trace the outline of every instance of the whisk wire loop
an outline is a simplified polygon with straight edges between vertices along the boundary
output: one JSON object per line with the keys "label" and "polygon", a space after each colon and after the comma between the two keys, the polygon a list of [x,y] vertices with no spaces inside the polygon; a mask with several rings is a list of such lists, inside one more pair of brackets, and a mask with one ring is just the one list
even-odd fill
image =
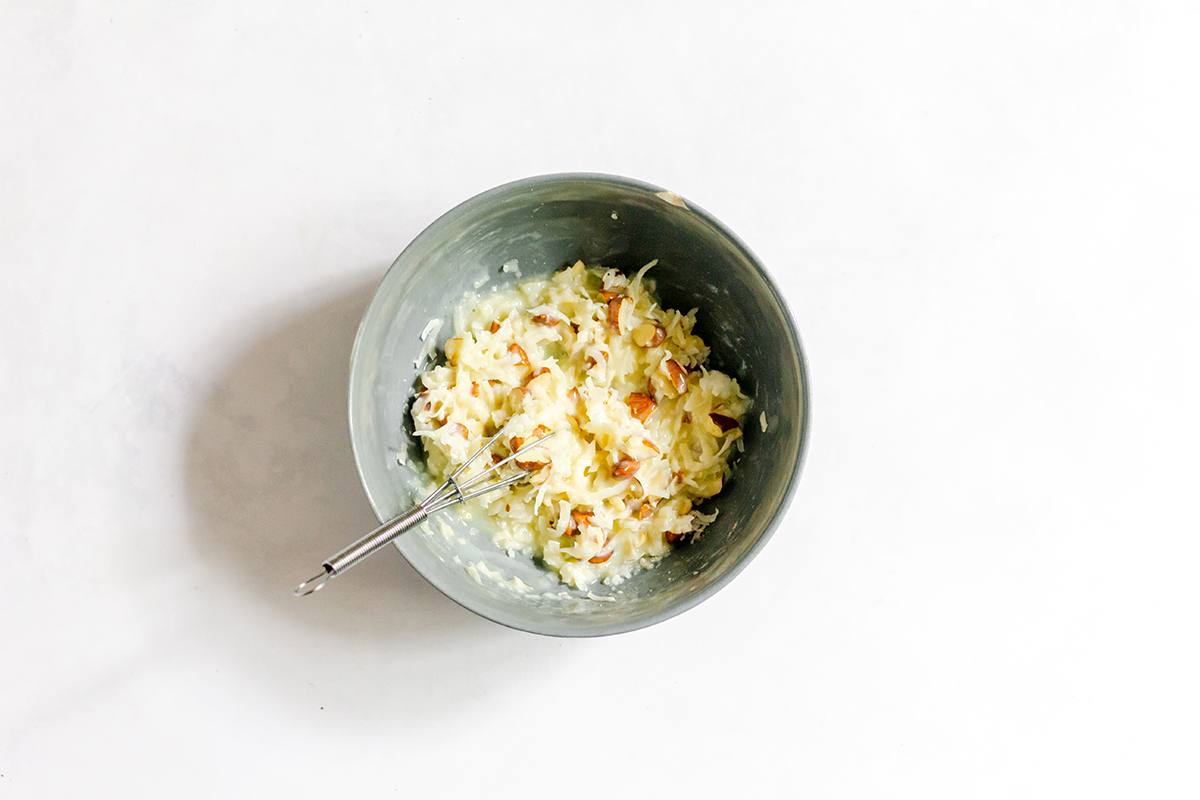
{"label": "whisk wire loop", "polygon": [[552,431],[533,440],[476,475],[460,483],[459,478],[482,453],[487,452],[505,431],[504,426],[474,453],[421,502],[390,520],[322,563],[323,572],[300,584],[294,591],[295,596],[305,596],[320,590],[330,578],[335,577],[379,550],[438,511],[528,479],[530,471],[523,469],[519,474],[481,485],[489,476],[498,474],[500,470],[520,456],[556,434]]}

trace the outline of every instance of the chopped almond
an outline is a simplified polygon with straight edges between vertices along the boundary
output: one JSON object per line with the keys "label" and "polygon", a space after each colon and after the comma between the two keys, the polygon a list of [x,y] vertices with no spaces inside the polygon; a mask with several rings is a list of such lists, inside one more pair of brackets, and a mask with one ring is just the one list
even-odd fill
{"label": "chopped almond", "polygon": [[594,515],[592,511],[586,511],[572,510],[570,513],[570,518],[567,525],[566,535],[577,535],[581,526],[588,524]]}
{"label": "chopped almond", "polygon": [[529,471],[535,471],[543,468],[549,465],[550,461],[545,457],[533,457],[531,458],[520,458],[514,459],[514,463],[522,469]]}
{"label": "chopped almond", "polygon": [[648,519],[654,514],[654,505],[648,501],[642,504],[639,510],[638,515],[639,519],[644,520]]}
{"label": "chopped almond", "polygon": [[598,564],[604,563],[612,557],[613,553],[612,548],[608,546],[606,541],[605,547],[595,556],[589,559],[589,563]]}
{"label": "chopped almond", "polygon": [[518,344],[514,343],[509,346],[507,351],[516,355],[518,363],[520,363],[527,367],[531,366],[531,364],[525,350]]}
{"label": "chopped almond", "polygon": [[679,394],[685,393],[688,387],[687,382],[687,371],[683,366],[673,359],[666,360],[666,368],[669,379]]}
{"label": "chopped almond", "polygon": [[724,433],[738,427],[738,423],[736,419],[717,413],[710,413],[709,416],[713,423]]}
{"label": "chopped almond", "polygon": [[633,303],[632,299],[626,296],[618,296],[608,301],[608,320],[610,324],[619,335],[624,335],[628,330],[628,317]]}
{"label": "chopped almond", "polygon": [[650,397],[644,394],[638,393],[631,393],[628,397],[626,401],[630,408],[632,416],[644,423],[648,417],[657,407],[657,403]]}
{"label": "chopped almond", "polygon": [[623,296],[619,293],[605,290],[601,290],[600,294],[605,303],[610,303],[613,299]]}
{"label": "chopped almond", "polygon": [[547,327],[554,327],[560,320],[547,314],[542,313],[535,315],[530,318],[530,322],[536,325]]}
{"label": "chopped almond", "polygon": [[639,346],[645,348],[654,347],[660,344],[665,338],[665,329],[650,322],[644,322],[634,329],[632,336],[634,343]]}
{"label": "chopped almond", "polygon": [[551,432],[551,429],[544,425],[539,424],[532,430],[531,436],[538,439],[542,438]]}
{"label": "chopped almond", "polygon": [[640,462],[636,459],[624,457],[616,464],[613,470],[614,477],[627,477],[636,473],[640,466]]}
{"label": "chopped almond", "polygon": [[642,441],[644,445],[652,450],[656,453],[661,453],[660,449],[651,441],[649,439],[643,438]]}
{"label": "chopped almond", "polygon": [[500,329],[500,325],[498,321],[493,320],[489,327],[489,332],[493,334],[497,333]]}
{"label": "chopped almond", "polygon": [[464,438],[468,438],[468,429],[462,423],[454,422],[449,424],[451,433],[456,433]]}
{"label": "chopped almond", "polygon": [[683,534],[682,534],[669,531],[665,533],[666,542],[670,543],[675,543],[683,537]]}
{"label": "chopped almond", "polygon": [[544,374],[549,374],[550,372],[549,368],[543,366],[533,373],[529,377],[526,382],[526,386],[535,379]]}
{"label": "chopped almond", "polygon": [[480,384],[473,381],[471,387],[471,396],[478,398],[480,395]]}

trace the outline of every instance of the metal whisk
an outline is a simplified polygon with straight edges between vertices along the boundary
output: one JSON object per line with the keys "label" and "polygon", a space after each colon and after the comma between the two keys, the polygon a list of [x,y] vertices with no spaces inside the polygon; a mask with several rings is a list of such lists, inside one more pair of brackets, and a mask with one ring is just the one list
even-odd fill
{"label": "metal whisk", "polygon": [[322,563],[323,572],[298,585],[293,593],[298,597],[312,594],[321,589],[328,580],[339,575],[388,544],[404,533],[420,524],[432,514],[451,506],[527,479],[529,471],[479,487],[480,483],[519,456],[554,435],[554,431],[525,444],[519,449],[461,485],[456,480],[481,454],[487,451],[504,433],[503,427],[453,473],[433,492],[419,504],[395,517]]}

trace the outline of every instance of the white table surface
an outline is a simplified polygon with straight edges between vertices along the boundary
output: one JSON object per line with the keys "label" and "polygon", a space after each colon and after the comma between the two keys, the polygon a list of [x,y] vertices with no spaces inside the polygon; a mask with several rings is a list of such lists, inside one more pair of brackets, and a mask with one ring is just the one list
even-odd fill
{"label": "white table surface", "polygon": [[[0,798],[159,797],[1196,797],[1197,693],[1198,212],[1197,13],[1190,3],[421,4],[8,2],[0,13]],[[719,216],[765,260],[787,295],[810,357],[815,416],[809,457],[796,499],[772,542],[728,588],[687,614],[639,633],[567,642],[514,632],[476,617],[439,595],[390,550],[306,601],[289,594],[333,548],[374,524],[349,454],[344,405],[349,344],[375,283],[412,236],[459,201],[508,180],[557,171],[603,171],[663,184]]]}

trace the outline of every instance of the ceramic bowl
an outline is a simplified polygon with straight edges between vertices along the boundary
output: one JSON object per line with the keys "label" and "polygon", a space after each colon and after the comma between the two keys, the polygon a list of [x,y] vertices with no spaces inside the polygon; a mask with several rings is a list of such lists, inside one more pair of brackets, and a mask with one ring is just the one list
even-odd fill
{"label": "ceramic bowl", "polygon": [[[744,452],[734,460],[732,476],[721,493],[699,507],[706,512],[719,509],[718,519],[698,539],[678,546],[656,566],[616,586],[596,585],[588,592],[572,590],[530,557],[508,557],[486,535],[451,511],[442,511],[426,530],[412,530],[395,543],[411,566],[448,597],[483,617],[517,629],[554,636],[598,636],[643,628],[692,608],[727,584],[763,547],[780,522],[797,485],[809,437],[809,388],[801,342],[783,297],[760,261],[731,231],[692,202],[641,181],[597,174],[558,174],[519,180],[480,194],[442,215],[412,242],[388,270],[362,320],[352,354],[349,391],[349,421],[354,456],[369,501],[382,521],[421,500],[423,454],[409,417],[424,343],[420,337],[431,319],[443,319],[436,346],[452,335],[451,314],[468,292],[489,292],[518,281],[517,273],[502,266],[515,261],[522,280],[551,273],[581,259],[590,266],[617,267],[630,274],[654,258],[659,262],[651,271],[664,308],[699,309],[696,331],[711,348],[709,366],[735,376],[753,404],[744,424]],[[517,592],[507,581],[515,577],[532,589]]]}

